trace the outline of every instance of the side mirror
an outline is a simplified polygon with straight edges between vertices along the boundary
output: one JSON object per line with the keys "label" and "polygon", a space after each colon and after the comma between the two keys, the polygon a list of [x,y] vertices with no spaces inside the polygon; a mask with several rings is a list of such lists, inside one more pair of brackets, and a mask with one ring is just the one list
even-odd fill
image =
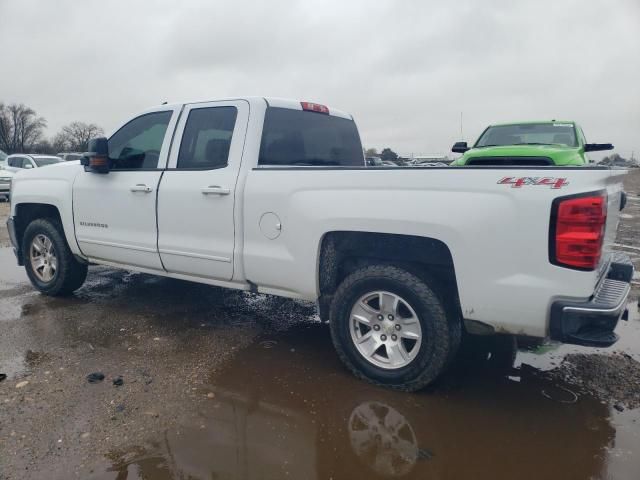
{"label": "side mirror", "polygon": [[90,140],[88,147],[89,151],[84,153],[84,154],[80,161],[81,165],[83,165],[86,172],[105,174],[109,172],[109,166],[108,143],[107,139],[104,137],[99,137]]}
{"label": "side mirror", "polygon": [[29,163],[28,163],[24,165],[24,168],[27,169],[32,169],[33,167],[33,165]]}
{"label": "side mirror", "polygon": [[469,148],[467,144],[467,142],[457,142],[453,145],[452,150],[452,152],[457,153],[464,153],[469,150]]}
{"label": "side mirror", "polygon": [[615,147],[612,144],[608,143],[599,144],[595,143],[589,143],[584,145],[584,151],[587,152],[600,151],[611,150]]}

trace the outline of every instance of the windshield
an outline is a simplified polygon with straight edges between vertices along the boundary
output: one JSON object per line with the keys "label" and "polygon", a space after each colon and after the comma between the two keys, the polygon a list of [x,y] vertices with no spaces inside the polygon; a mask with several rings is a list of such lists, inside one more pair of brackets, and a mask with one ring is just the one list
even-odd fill
{"label": "windshield", "polygon": [[33,159],[38,167],[41,167],[57,163],[59,163],[63,160],[57,157],[35,157]]}
{"label": "windshield", "polygon": [[476,143],[474,147],[480,147],[497,146],[530,144],[535,145],[563,145],[571,147],[577,146],[575,132],[573,124],[563,123],[541,123],[539,124],[521,124],[494,126],[490,127],[484,132]]}

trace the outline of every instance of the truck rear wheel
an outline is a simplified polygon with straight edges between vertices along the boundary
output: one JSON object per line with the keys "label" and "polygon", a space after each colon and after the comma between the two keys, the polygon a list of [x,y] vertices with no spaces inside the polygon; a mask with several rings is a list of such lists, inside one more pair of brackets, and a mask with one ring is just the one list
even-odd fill
{"label": "truck rear wheel", "polygon": [[52,296],[60,296],[69,294],[81,287],[86,278],[88,266],[77,261],[70,250],[62,232],[62,228],[58,221],[50,219],[36,219],[27,226],[23,238],[22,249],[26,273],[34,287],[44,294]]}
{"label": "truck rear wheel", "polygon": [[347,277],[337,289],[331,306],[330,325],[333,342],[340,358],[355,375],[372,383],[404,391],[416,391],[433,382],[443,371],[457,343],[452,336],[444,305],[427,283],[413,274],[394,266],[372,265],[358,270]]}

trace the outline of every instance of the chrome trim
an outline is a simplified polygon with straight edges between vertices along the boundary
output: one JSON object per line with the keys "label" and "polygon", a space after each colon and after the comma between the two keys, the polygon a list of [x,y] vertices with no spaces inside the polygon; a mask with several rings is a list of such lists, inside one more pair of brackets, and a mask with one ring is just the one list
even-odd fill
{"label": "chrome trim", "polygon": [[77,241],[80,243],[84,243],[105,246],[117,248],[127,249],[139,251],[157,253],[157,250],[152,248],[137,246],[125,244],[121,244],[110,242],[89,239],[77,237]]}
{"label": "chrome trim", "polygon": [[180,256],[196,258],[208,260],[219,261],[227,263],[231,263],[231,258],[227,257],[216,256],[200,254],[190,252],[176,251],[177,250],[160,249],[159,252],[160,254]]}
{"label": "chrome trim", "polygon": [[144,184],[138,184],[136,185],[131,187],[130,190],[132,192],[138,192],[149,193],[153,191],[154,190],[150,187]]}
{"label": "chrome trim", "polygon": [[[562,312],[572,312],[610,314],[623,310],[626,305],[631,286],[629,283],[616,280],[606,279],[602,286],[596,294],[591,302],[593,306],[589,307],[565,306]],[[617,302],[610,306],[613,302]]]}
{"label": "chrome trim", "polygon": [[207,195],[211,194],[218,195],[229,195],[230,193],[230,189],[219,186],[215,186],[213,185],[204,188],[201,190],[202,194]]}
{"label": "chrome trim", "polygon": [[598,279],[594,291],[599,291],[607,277],[607,275],[611,267],[613,260],[615,251],[610,251],[607,256],[606,261],[601,264],[598,269]]}

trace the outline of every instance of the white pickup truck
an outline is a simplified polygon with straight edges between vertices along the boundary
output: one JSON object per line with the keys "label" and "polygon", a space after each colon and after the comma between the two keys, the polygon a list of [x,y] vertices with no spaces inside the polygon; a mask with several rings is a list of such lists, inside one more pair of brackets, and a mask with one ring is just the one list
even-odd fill
{"label": "white pickup truck", "polygon": [[134,117],[107,138],[95,139],[83,160],[17,173],[12,183],[11,214],[8,226],[15,252],[34,286],[46,295],[69,294],[83,285],[89,264],[98,264],[243,290],[317,301],[321,319],[328,321],[338,355],[355,375],[378,384],[404,390],[417,390],[435,380],[456,352],[462,333],[507,333],[603,347],[616,342],[615,325],[624,314],[633,267],[628,258],[610,252],[625,197],[620,183],[624,171],[605,168],[511,167],[366,167],[355,122],[349,114],[318,104],[271,98],[242,98],[226,100],[158,106]]}

